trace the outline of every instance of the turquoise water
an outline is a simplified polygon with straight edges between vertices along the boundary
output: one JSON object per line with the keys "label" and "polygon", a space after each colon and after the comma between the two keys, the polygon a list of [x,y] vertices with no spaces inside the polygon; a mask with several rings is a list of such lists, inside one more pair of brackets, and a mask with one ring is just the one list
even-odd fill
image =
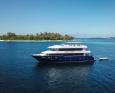
{"label": "turquoise water", "polygon": [[[96,61],[93,65],[62,65],[58,66],[52,65],[40,66],[37,61],[33,58],[30,56],[34,53],[39,53],[42,51],[47,49],[47,47],[51,45],[63,43],[64,42],[0,42],[0,93],[98,93],[115,93],[115,44],[115,40],[111,39],[79,39],[79,41],[81,41],[88,45],[88,46],[92,52],[92,55],[95,57]],[[105,57],[105,56],[110,58],[110,60],[108,61],[101,61],[103,62],[98,61],[99,56],[100,57]]]}

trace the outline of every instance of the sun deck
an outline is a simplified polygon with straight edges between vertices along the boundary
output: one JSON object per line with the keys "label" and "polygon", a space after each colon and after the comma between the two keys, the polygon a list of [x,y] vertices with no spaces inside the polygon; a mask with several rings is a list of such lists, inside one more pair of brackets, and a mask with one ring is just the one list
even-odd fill
{"label": "sun deck", "polygon": [[50,49],[62,49],[65,48],[63,49],[68,48],[87,48],[87,46],[85,45],[76,45],[78,44],[74,45],[63,44],[61,45],[56,45],[47,47]]}

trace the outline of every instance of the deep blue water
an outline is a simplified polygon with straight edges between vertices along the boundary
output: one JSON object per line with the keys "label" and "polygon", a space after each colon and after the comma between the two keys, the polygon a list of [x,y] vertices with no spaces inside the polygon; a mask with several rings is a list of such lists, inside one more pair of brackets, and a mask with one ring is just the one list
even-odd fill
{"label": "deep blue water", "polygon": [[[60,44],[60,42],[0,42],[0,93],[115,93],[115,40],[101,39],[79,39],[82,41],[86,44],[87,44],[91,51],[97,61],[94,64],[90,65],[64,65],[56,66],[52,65],[40,66],[37,61],[33,58],[32,59],[31,54],[36,53],[38,53],[44,50],[46,50],[49,45],[58,44]],[[102,56],[106,56],[110,58],[110,60],[108,61],[99,62],[98,59],[100,57],[104,57]]]}

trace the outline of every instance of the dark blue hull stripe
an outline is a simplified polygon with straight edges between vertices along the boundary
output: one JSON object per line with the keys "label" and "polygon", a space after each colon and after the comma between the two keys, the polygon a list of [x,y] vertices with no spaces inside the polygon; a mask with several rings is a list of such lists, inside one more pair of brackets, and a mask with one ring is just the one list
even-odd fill
{"label": "dark blue hull stripe", "polygon": [[67,62],[90,62],[88,61],[93,62],[94,62],[94,57],[90,56],[32,56],[40,62],[56,62],[60,63]]}

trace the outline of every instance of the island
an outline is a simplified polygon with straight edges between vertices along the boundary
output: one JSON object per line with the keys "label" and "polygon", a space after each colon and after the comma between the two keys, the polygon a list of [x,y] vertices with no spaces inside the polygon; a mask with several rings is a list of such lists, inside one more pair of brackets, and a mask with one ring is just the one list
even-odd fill
{"label": "island", "polygon": [[115,39],[115,37],[108,37],[111,39]]}
{"label": "island", "polygon": [[0,41],[7,40],[5,41],[10,40],[8,41],[17,40],[56,40],[54,41],[58,40],[56,41],[60,40],[58,41],[65,40],[71,40],[75,38],[71,36],[66,34],[64,35],[63,35],[59,33],[49,32],[45,32],[41,33],[43,32],[34,34],[20,35],[15,34],[17,33],[10,32],[5,33],[7,34],[1,35],[0,36]]}

